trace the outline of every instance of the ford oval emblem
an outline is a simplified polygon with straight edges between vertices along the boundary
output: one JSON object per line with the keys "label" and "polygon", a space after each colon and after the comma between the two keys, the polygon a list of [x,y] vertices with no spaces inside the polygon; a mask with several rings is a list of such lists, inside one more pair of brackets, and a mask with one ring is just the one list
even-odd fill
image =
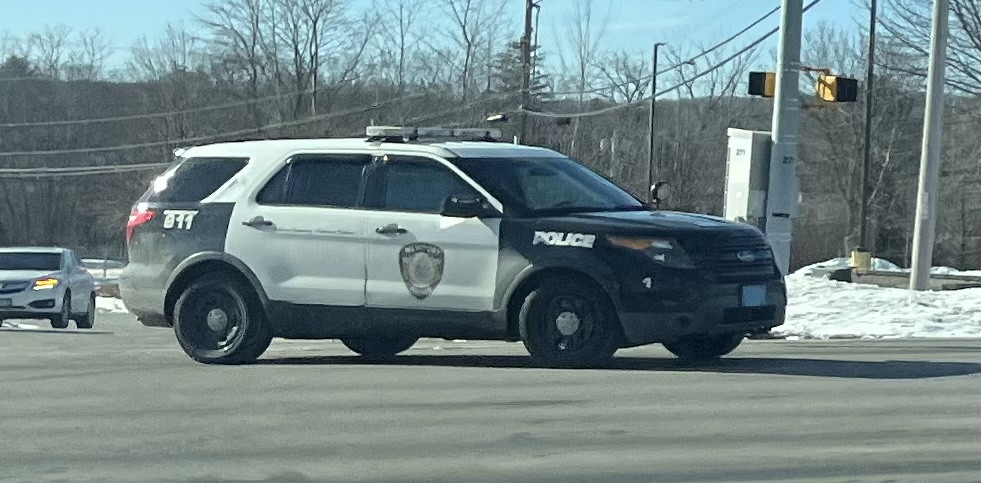
{"label": "ford oval emblem", "polygon": [[743,262],[751,262],[755,261],[757,257],[755,253],[751,251],[739,251],[736,255],[739,260]]}

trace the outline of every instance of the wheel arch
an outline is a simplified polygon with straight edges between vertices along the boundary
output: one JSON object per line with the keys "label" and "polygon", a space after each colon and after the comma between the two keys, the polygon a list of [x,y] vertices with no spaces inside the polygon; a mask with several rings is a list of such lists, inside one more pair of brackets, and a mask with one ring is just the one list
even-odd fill
{"label": "wheel arch", "polygon": [[609,277],[606,282],[592,275],[585,268],[559,264],[539,267],[528,267],[517,275],[505,294],[503,311],[507,324],[507,334],[509,339],[520,340],[519,315],[523,302],[533,290],[549,280],[560,278],[579,281],[597,288],[604,294],[613,310],[613,315],[616,319],[616,325],[620,325],[615,294],[618,289]]}
{"label": "wheel arch", "polygon": [[264,311],[268,310],[269,300],[257,277],[246,264],[239,259],[226,253],[218,252],[201,252],[187,258],[177,266],[165,284],[164,313],[168,323],[172,323],[173,310],[179,297],[192,281],[207,273],[212,273],[220,271],[230,273],[246,282],[255,292],[259,299]]}

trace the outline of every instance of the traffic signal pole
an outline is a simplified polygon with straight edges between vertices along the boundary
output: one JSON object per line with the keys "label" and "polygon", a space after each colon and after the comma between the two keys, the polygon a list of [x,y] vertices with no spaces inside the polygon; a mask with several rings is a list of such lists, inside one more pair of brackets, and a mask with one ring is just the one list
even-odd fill
{"label": "traffic signal pole", "polygon": [[800,55],[803,7],[803,0],[783,0],[782,4],[776,87],[771,135],[772,142],[769,175],[771,180],[786,180],[786,183],[775,184],[771,182],[771,189],[767,196],[767,207],[765,233],[774,253],[777,264],[783,274],[788,274],[790,262],[791,235],[793,220],[797,215],[799,202],[799,181],[797,175],[798,137],[800,109],[799,78],[801,67]]}
{"label": "traffic signal pole", "polygon": [[944,84],[948,27],[949,0],[934,0],[928,76],[918,191],[913,243],[912,271],[910,279],[910,289],[920,291],[930,289],[929,278],[935,239],[939,179],[940,157],[942,149],[942,116],[944,108]]}

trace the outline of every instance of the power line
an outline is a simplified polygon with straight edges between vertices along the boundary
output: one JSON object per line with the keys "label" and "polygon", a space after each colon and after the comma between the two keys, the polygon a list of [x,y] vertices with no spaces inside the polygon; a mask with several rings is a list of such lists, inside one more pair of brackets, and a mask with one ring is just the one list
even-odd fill
{"label": "power line", "polygon": [[215,134],[175,140],[169,140],[104,147],[55,150],[7,152],[0,152],[0,157],[25,156],[37,156],[107,152],[163,146],[174,144],[189,143],[212,140],[232,136],[240,136],[255,133],[262,130],[296,126],[351,114],[369,111],[393,102],[421,97],[426,94],[416,94],[400,96],[367,106],[334,112],[310,117],[305,119],[275,123],[253,128]]}
{"label": "power line", "polygon": [[[679,69],[684,65],[688,64],[715,51],[731,42],[746,32],[758,25],[772,15],[780,10],[779,5],[755,21],[735,34],[717,44],[687,60],[660,71],[660,74]],[[643,84],[649,82],[654,74],[650,74],[638,79],[618,84],[613,84],[601,87],[580,91],[571,91],[552,93],[552,95],[573,95],[595,93],[605,91],[614,88],[627,86],[633,84]]]}
{"label": "power line", "polygon": [[[625,108],[643,104],[646,105],[653,98],[669,93],[686,86],[692,82],[720,68],[734,59],[754,48],[775,34],[779,31],[779,26],[771,30],[742,49],[709,68],[682,82],[647,97],[643,98],[624,104],[612,106],[598,110],[576,113],[554,113],[534,111],[521,107],[518,110],[534,116],[556,118],[576,118],[596,116],[604,114]],[[802,9],[806,11],[823,0],[814,0]]]}
{"label": "power line", "polygon": [[[38,127],[72,125],[126,121],[164,117],[168,117],[192,113],[212,111],[244,106],[271,100],[303,94],[309,94],[311,90],[302,90],[239,101],[216,105],[181,110],[127,115],[99,118],[52,121],[46,121],[15,123],[6,123],[0,124],[0,128]],[[329,87],[322,87],[316,91],[327,89]]]}
{"label": "power line", "polygon": [[[8,168],[0,169],[0,178],[42,178],[72,176],[85,176],[89,175],[127,173],[167,167],[171,163],[139,163],[135,164],[64,167],[52,168],[45,167],[37,168]],[[501,93],[489,96],[469,103],[459,107],[409,119],[405,123],[409,124],[426,121],[467,110],[476,105],[489,101],[507,97],[509,95]],[[449,127],[464,124],[463,122],[442,125]],[[332,115],[341,115],[345,113],[332,113]],[[397,98],[384,102],[394,102]],[[413,95],[414,98],[420,95]]]}

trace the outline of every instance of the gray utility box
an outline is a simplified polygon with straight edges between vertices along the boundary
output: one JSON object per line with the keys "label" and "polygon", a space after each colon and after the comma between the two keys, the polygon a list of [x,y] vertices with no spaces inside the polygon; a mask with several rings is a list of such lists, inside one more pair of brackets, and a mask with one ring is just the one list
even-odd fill
{"label": "gray utility box", "polygon": [[743,130],[729,127],[725,186],[724,215],[726,219],[750,223],[764,231],[766,227],[767,207],[767,194],[769,190],[769,171],[771,148],[771,137],[769,132]]}

